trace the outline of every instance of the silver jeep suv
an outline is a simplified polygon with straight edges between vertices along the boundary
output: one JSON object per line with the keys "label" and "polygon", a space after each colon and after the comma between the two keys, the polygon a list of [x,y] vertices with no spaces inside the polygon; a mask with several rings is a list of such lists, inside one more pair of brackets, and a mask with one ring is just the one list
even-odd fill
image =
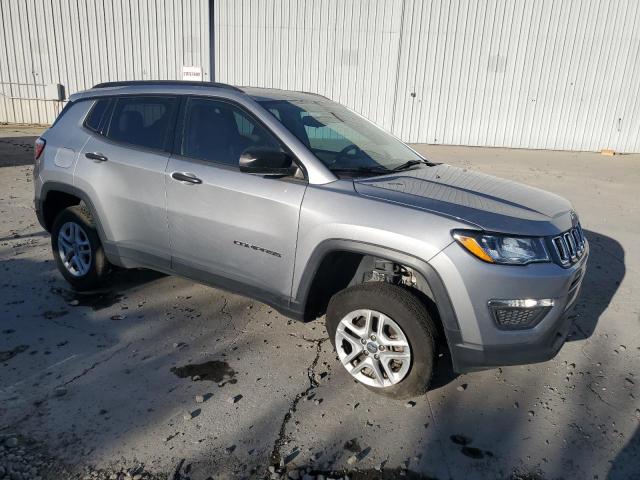
{"label": "silver jeep suv", "polygon": [[586,266],[589,247],[571,204],[563,198],[535,188],[430,161],[356,113],[319,95],[268,89],[238,88],[218,83],[164,82],[110,82],[74,95],[53,125],[35,143],[35,206],[41,224],[51,235],[53,254],[63,276],[77,290],[95,289],[107,278],[111,266],[151,269],[181,276],[255,298],[296,319],[309,320],[326,314],[326,326],[342,365],[355,379],[374,391],[400,399],[427,391],[439,344],[448,346],[455,372],[548,360],[558,352],[570,328],[569,312],[576,299]]}

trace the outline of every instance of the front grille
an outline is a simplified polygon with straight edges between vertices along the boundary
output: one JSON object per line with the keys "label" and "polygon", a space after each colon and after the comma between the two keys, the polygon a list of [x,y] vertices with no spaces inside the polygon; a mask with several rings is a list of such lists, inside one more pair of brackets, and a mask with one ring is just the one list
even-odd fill
{"label": "front grille", "polygon": [[586,242],[582,229],[579,223],[576,226],[558,236],[553,238],[552,242],[559,261],[563,266],[567,266],[573,264],[581,258],[585,252]]}

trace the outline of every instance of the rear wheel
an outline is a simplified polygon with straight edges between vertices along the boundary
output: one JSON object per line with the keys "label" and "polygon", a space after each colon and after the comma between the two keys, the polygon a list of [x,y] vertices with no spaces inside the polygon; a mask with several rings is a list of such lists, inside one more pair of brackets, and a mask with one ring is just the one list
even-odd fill
{"label": "rear wheel", "polygon": [[435,344],[436,328],[425,307],[419,299],[407,289],[386,283],[366,283],[345,289],[334,296],[329,303],[326,319],[328,332],[342,365],[353,378],[375,392],[394,398],[410,398],[427,392],[431,378],[435,356]]}
{"label": "rear wheel", "polygon": [[99,287],[106,277],[109,269],[109,265],[90,213],[86,207],[78,205],[67,208],[61,212],[55,220],[51,232],[52,251],[58,268],[67,281],[77,290],[90,290]]}

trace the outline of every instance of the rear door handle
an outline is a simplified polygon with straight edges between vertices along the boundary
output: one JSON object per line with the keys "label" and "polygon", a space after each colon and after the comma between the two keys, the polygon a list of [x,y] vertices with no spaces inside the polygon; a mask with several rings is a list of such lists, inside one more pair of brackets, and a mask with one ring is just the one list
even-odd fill
{"label": "rear door handle", "polygon": [[108,160],[106,156],[101,153],[97,152],[87,152],[86,154],[85,152],[85,157],[89,159],[101,162],[104,162]]}
{"label": "rear door handle", "polygon": [[202,180],[196,177],[195,174],[187,172],[173,172],[171,177],[176,180],[184,183],[195,184],[202,184]]}

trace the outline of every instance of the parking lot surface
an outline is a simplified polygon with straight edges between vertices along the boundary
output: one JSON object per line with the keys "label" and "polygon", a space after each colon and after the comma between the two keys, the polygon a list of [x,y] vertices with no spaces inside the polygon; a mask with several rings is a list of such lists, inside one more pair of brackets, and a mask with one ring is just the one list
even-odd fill
{"label": "parking lot surface", "polygon": [[[570,339],[555,359],[541,364],[504,368],[457,376],[448,369],[446,352],[441,356],[431,392],[412,401],[391,401],[355,384],[337,361],[321,319],[306,324],[292,321],[262,304],[182,279],[139,270],[115,272],[106,289],[85,296],[74,293],[55,269],[48,236],[38,224],[32,207],[31,148],[37,128],[0,126],[0,442],[15,438],[26,447],[32,442],[57,461],[79,471],[88,466],[110,472],[136,467],[162,478],[193,479],[271,476],[269,466],[294,477],[309,472],[354,478],[394,477],[452,479],[526,478],[531,479],[640,479],[640,177],[640,155],[605,157],[598,154],[431,146],[416,147],[432,159],[508,178],[560,194],[574,202],[591,245],[591,256]],[[10,450],[7,443],[0,458],[0,469]]]}

